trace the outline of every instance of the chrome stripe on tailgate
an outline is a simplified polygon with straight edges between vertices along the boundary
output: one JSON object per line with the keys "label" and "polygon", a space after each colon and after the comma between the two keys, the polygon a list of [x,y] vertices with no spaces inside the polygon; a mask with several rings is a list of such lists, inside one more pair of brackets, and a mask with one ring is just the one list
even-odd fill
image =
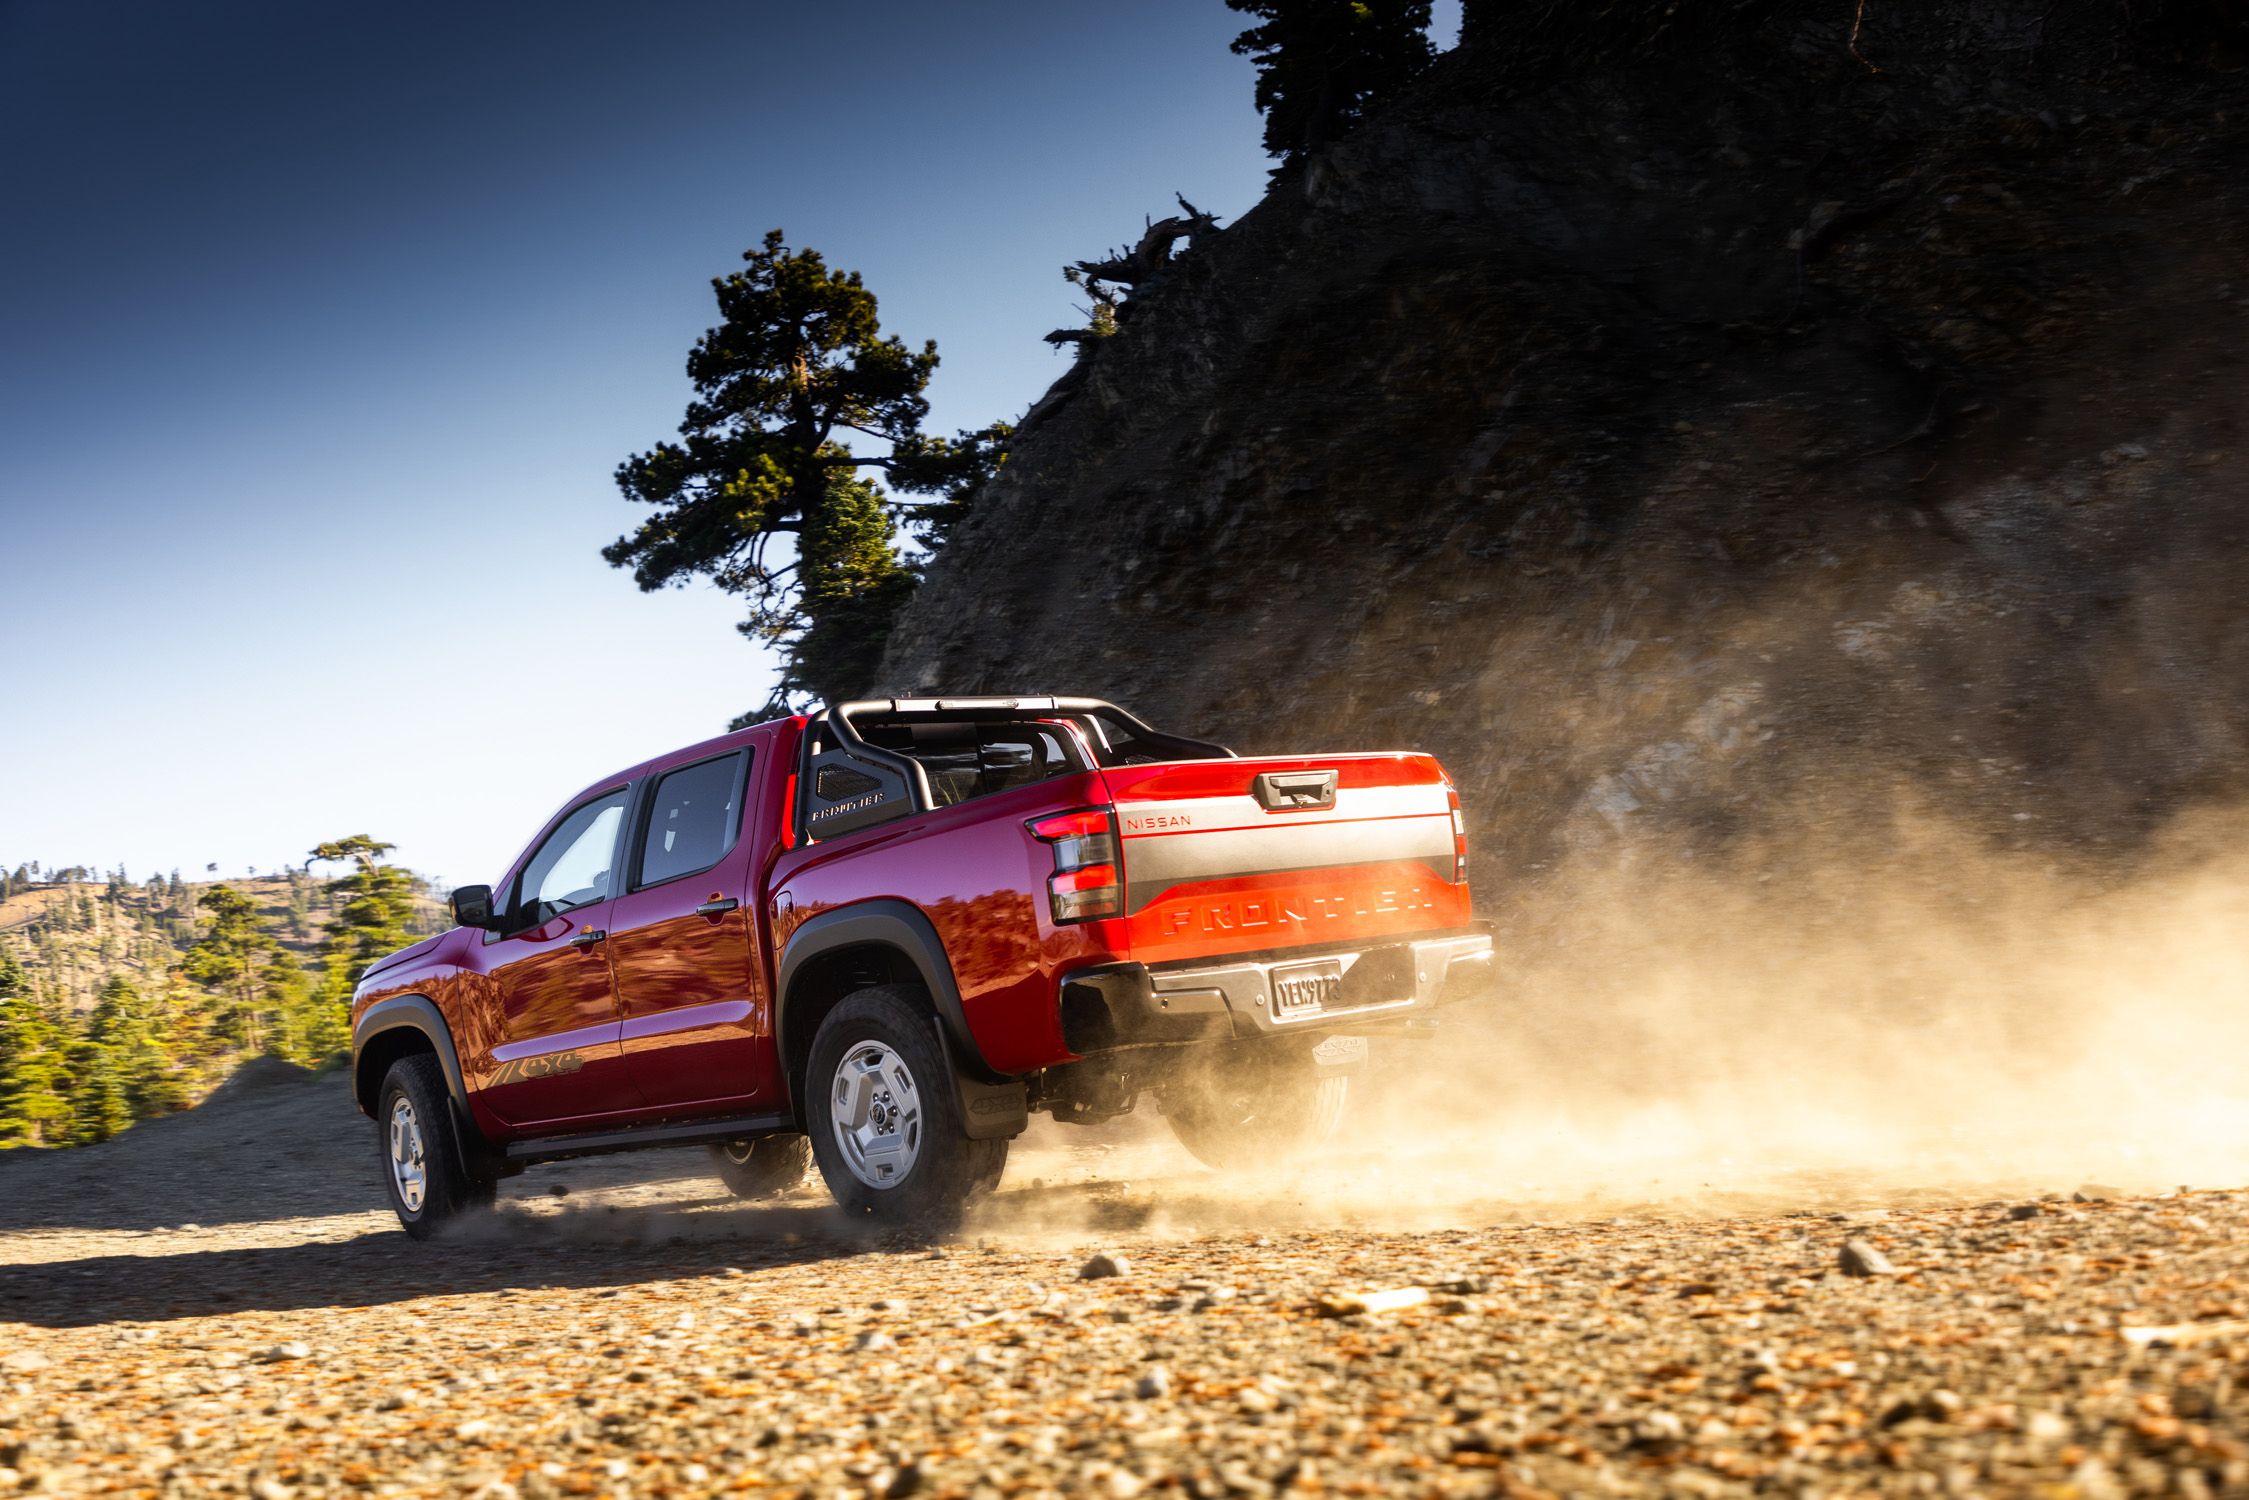
{"label": "chrome stripe on tailgate", "polygon": [[1268,811],[1246,789],[1239,795],[1124,801],[1116,803],[1122,833],[1127,839],[1156,833],[1201,832],[1238,828],[1301,827],[1310,824],[1431,815],[1449,817],[1449,802],[1442,784],[1343,787],[1332,808]]}
{"label": "chrome stripe on tailgate", "polygon": [[1449,881],[1454,854],[1449,804],[1441,785],[1345,788],[1334,809],[1267,811],[1250,795],[1124,803],[1116,807],[1123,836],[1128,914],[1140,911],[1168,891],[1187,883],[1351,866],[1421,862]]}

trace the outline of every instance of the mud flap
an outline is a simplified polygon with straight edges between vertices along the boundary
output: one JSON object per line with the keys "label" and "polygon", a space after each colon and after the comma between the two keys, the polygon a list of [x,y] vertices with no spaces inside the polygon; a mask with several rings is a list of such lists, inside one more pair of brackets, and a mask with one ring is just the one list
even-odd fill
{"label": "mud flap", "polygon": [[1362,1071],[1368,1058],[1368,1042],[1365,1037],[1351,1036],[1331,1036],[1322,1041],[1313,1051],[1313,1058],[1321,1076],[1348,1075]]}
{"label": "mud flap", "polygon": [[510,1160],[503,1152],[495,1151],[486,1140],[467,1109],[459,1101],[448,1099],[453,1124],[457,1163],[467,1180],[497,1181],[519,1175],[525,1170],[523,1163]]}
{"label": "mud flap", "polygon": [[944,1026],[939,1023],[935,1028],[953,1082],[966,1135],[972,1139],[1006,1139],[1020,1134],[1028,1125],[1027,1089],[1021,1080],[988,1081],[974,1076],[962,1066]]}

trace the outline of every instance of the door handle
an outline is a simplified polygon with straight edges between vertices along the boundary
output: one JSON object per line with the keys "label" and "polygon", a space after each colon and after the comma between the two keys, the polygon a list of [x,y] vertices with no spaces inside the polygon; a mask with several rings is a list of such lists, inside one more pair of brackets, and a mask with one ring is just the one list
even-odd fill
{"label": "door handle", "polygon": [[605,930],[591,929],[582,932],[568,940],[568,946],[581,949],[590,948],[605,941],[608,935]]}
{"label": "door handle", "polygon": [[735,910],[739,903],[734,898],[719,898],[705,902],[694,909],[697,916],[714,917]]}

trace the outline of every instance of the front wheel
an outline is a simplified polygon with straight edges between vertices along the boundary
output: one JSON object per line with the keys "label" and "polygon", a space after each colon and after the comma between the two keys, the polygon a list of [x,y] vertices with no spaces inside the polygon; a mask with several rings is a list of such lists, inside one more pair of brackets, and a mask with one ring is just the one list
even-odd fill
{"label": "front wheel", "polygon": [[420,1052],[400,1059],[390,1067],[379,1092],[376,1125],[388,1195],[402,1228],[412,1238],[426,1241],[466,1214],[493,1204],[497,1181],[466,1173],[444,1077],[436,1056]]}
{"label": "front wheel", "polygon": [[1228,1048],[1167,1086],[1161,1103],[1166,1119],[1179,1142],[1204,1165],[1227,1171],[1280,1165],[1321,1145],[1336,1133],[1348,1095],[1349,1075],[1322,1071],[1309,1048],[1267,1046]]}
{"label": "front wheel", "polygon": [[1006,1140],[972,1140],[966,1134],[926,994],[912,986],[883,986],[851,994],[830,1011],[813,1039],[805,1082],[809,1134],[814,1158],[832,1195],[847,1211],[896,1223],[948,1222],[969,1202],[997,1181],[1007,1153]]}
{"label": "front wheel", "polygon": [[722,1181],[735,1196],[746,1199],[770,1198],[787,1192],[802,1183],[811,1165],[811,1144],[804,1135],[776,1134],[715,1144],[709,1148],[713,1164]]}

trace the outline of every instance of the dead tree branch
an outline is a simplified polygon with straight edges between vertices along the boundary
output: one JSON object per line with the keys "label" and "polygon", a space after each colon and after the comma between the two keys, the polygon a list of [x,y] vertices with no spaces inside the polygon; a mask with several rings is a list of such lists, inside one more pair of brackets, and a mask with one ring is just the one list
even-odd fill
{"label": "dead tree branch", "polygon": [[1134,247],[1119,250],[1106,260],[1076,262],[1073,268],[1088,282],[1104,282],[1137,288],[1161,273],[1171,260],[1178,241],[1214,231],[1218,227],[1216,218],[1195,208],[1181,195],[1174,194],[1184,213],[1156,221],[1146,222],[1143,235]]}

